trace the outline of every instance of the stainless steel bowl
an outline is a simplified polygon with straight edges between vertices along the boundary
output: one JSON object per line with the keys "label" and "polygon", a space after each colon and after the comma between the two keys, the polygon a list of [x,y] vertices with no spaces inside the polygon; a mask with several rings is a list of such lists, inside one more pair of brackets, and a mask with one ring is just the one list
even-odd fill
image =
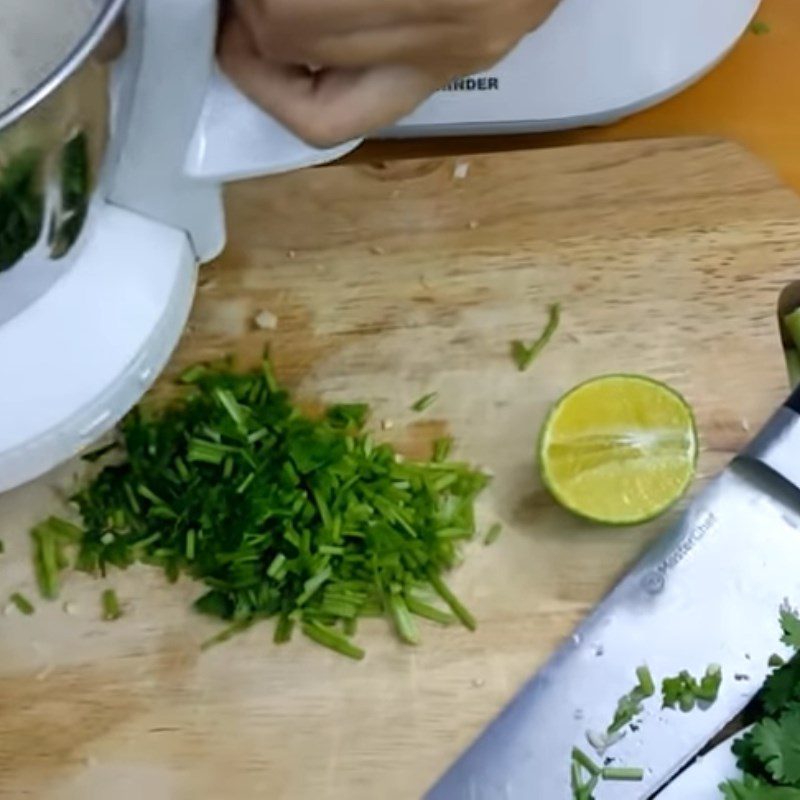
{"label": "stainless steel bowl", "polygon": [[59,66],[38,85],[27,92],[6,109],[0,109],[0,325],[7,321],[44,293],[62,275],[78,251],[91,214],[109,136],[110,104],[110,64],[124,49],[125,32],[122,12],[127,0],[100,0],[90,28]]}

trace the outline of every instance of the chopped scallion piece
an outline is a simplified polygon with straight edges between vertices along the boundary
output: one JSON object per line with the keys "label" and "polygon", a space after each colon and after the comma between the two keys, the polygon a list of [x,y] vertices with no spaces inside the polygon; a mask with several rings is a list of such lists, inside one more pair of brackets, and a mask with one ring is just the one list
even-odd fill
{"label": "chopped scallion piece", "polygon": [[484,544],[488,546],[494,543],[498,539],[502,532],[502,526],[498,523],[494,523],[489,529],[484,540]]}
{"label": "chopped scallion piece", "polygon": [[608,766],[602,768],[602,779],[609,781],[642,781],[644,777],[644,770],[640,768],[626,767],[612,767]]}
{"label": "chopped scallion piece", "polygon": [[477,624],[473,616],[461,603],[436,573],[429,571],[428,578],[432,587],[441,598],[451,609],[454,614],[462,623],[467,628],[473,631],[477,629]]}
{"label": "chopped scallion piece", "polygon": [[433,392],[422,396],[411,405],[411,410],[419,413],[424,411],[434,404],[438,398],[438,392]]}
{"label": "chopped scallion piece", "polygon": [[365,652],[360,648],[353,644],[346,638],[330,628],[317,623],[310,622],[303,625],[302,629],[304,634],[314,641],[342,655],[352,658],[356,660],[360,660],[364,658]]}
{"label": "chopped scallion piece", "polygon": [[560,320],[560,304],[554,304],[549,309],[549,316],[547,324],[538,339],[528,346],[520,340],[513,341],[511,347],[512,357],[520,373],[527,370],[550,341],[558,328]]}
{"label": "chopped scallion piece", "polygon": [[655,684],[651,672],[647,666],[644,665],[637,668],[636,673],[639,683],[639,687],[644,698],[651,697],[655,692]]}
{"label": "chopped scallion piece", "polygon": [[33,615],[35,613],[35,609],[31,602],[24,596],[20,593],[16,592],[10,596],[10,602],[23,614],[27,616]]}
{"label": "chopped scallion piece", "polygon": [[122,616],[122,612],[117,595],[113,589],[106,589],[102,595],[103,620],[108,621],[113,621],[118,619]]}
{"label": "chopped scallion piece", "polygon": [[594,762],[591,758],[578,747],[573,747],[572,754],[573,759],[578,765],[582,767],[592,775],[597,775],[601,773],[601,767]]}

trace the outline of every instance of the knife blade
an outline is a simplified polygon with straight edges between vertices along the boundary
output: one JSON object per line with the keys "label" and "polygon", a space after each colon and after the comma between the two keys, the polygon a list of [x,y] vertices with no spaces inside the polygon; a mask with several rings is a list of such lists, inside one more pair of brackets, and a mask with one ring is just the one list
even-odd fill
{"label": "knife blade", "polygon": [[685,669],[700,676],[710,663],[722,664],[723,682],[716,702],[690,713],[662,708],[658,695],[646,701],[635,732],[630,730],[606,752],[617,764],[644,768],[644,778],[641,782],[600,783],[595,791],[596,800],[645,800],[664,785],[748,703],[768,674],[768,656],[779,648],[778,611],[784,602],[800,601],[800,394],[795,393],[744,451],[693,500],[677,523],[660,538],[427,794],[427,800],[568,800],[573,796],[569,781],[572,746],[590,750],[586,734],[607,731],[619,699],[637,684],[635,669],[646,663],[657,681]]}

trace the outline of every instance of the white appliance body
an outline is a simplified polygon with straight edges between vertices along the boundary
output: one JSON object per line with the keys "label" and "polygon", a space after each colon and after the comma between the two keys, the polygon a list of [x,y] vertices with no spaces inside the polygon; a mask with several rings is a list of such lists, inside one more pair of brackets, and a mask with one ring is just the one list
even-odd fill
{"label": "white appliance body", "polygon": [[747,28],[760,5],[757,0],[563,0],[550,18],[536,31],[525,38],[505,60],[486,73],[456,80],[385,134],[392,137],[537,132],[607,124],[666,99],[703,76],[723,58]]}

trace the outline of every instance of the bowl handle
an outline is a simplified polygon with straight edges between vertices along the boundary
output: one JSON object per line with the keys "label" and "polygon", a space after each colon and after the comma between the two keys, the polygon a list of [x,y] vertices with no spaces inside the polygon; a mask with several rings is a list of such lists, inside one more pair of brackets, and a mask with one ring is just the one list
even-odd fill
{"label": "bowl handle", "polygon": [[187,231],[199,260],[208,261],[221,251],[225,242],[224,219],[221,197],[221,183],[227,180],[275,174],[335,160],[358,146],[358,140],[329,150],[319,150],[303,142],[241,94],[218,69],[214,60],[219,0],[130,0],[128,8],[128,47],[115,76],[115,162],[107,193],[111,202]]}

